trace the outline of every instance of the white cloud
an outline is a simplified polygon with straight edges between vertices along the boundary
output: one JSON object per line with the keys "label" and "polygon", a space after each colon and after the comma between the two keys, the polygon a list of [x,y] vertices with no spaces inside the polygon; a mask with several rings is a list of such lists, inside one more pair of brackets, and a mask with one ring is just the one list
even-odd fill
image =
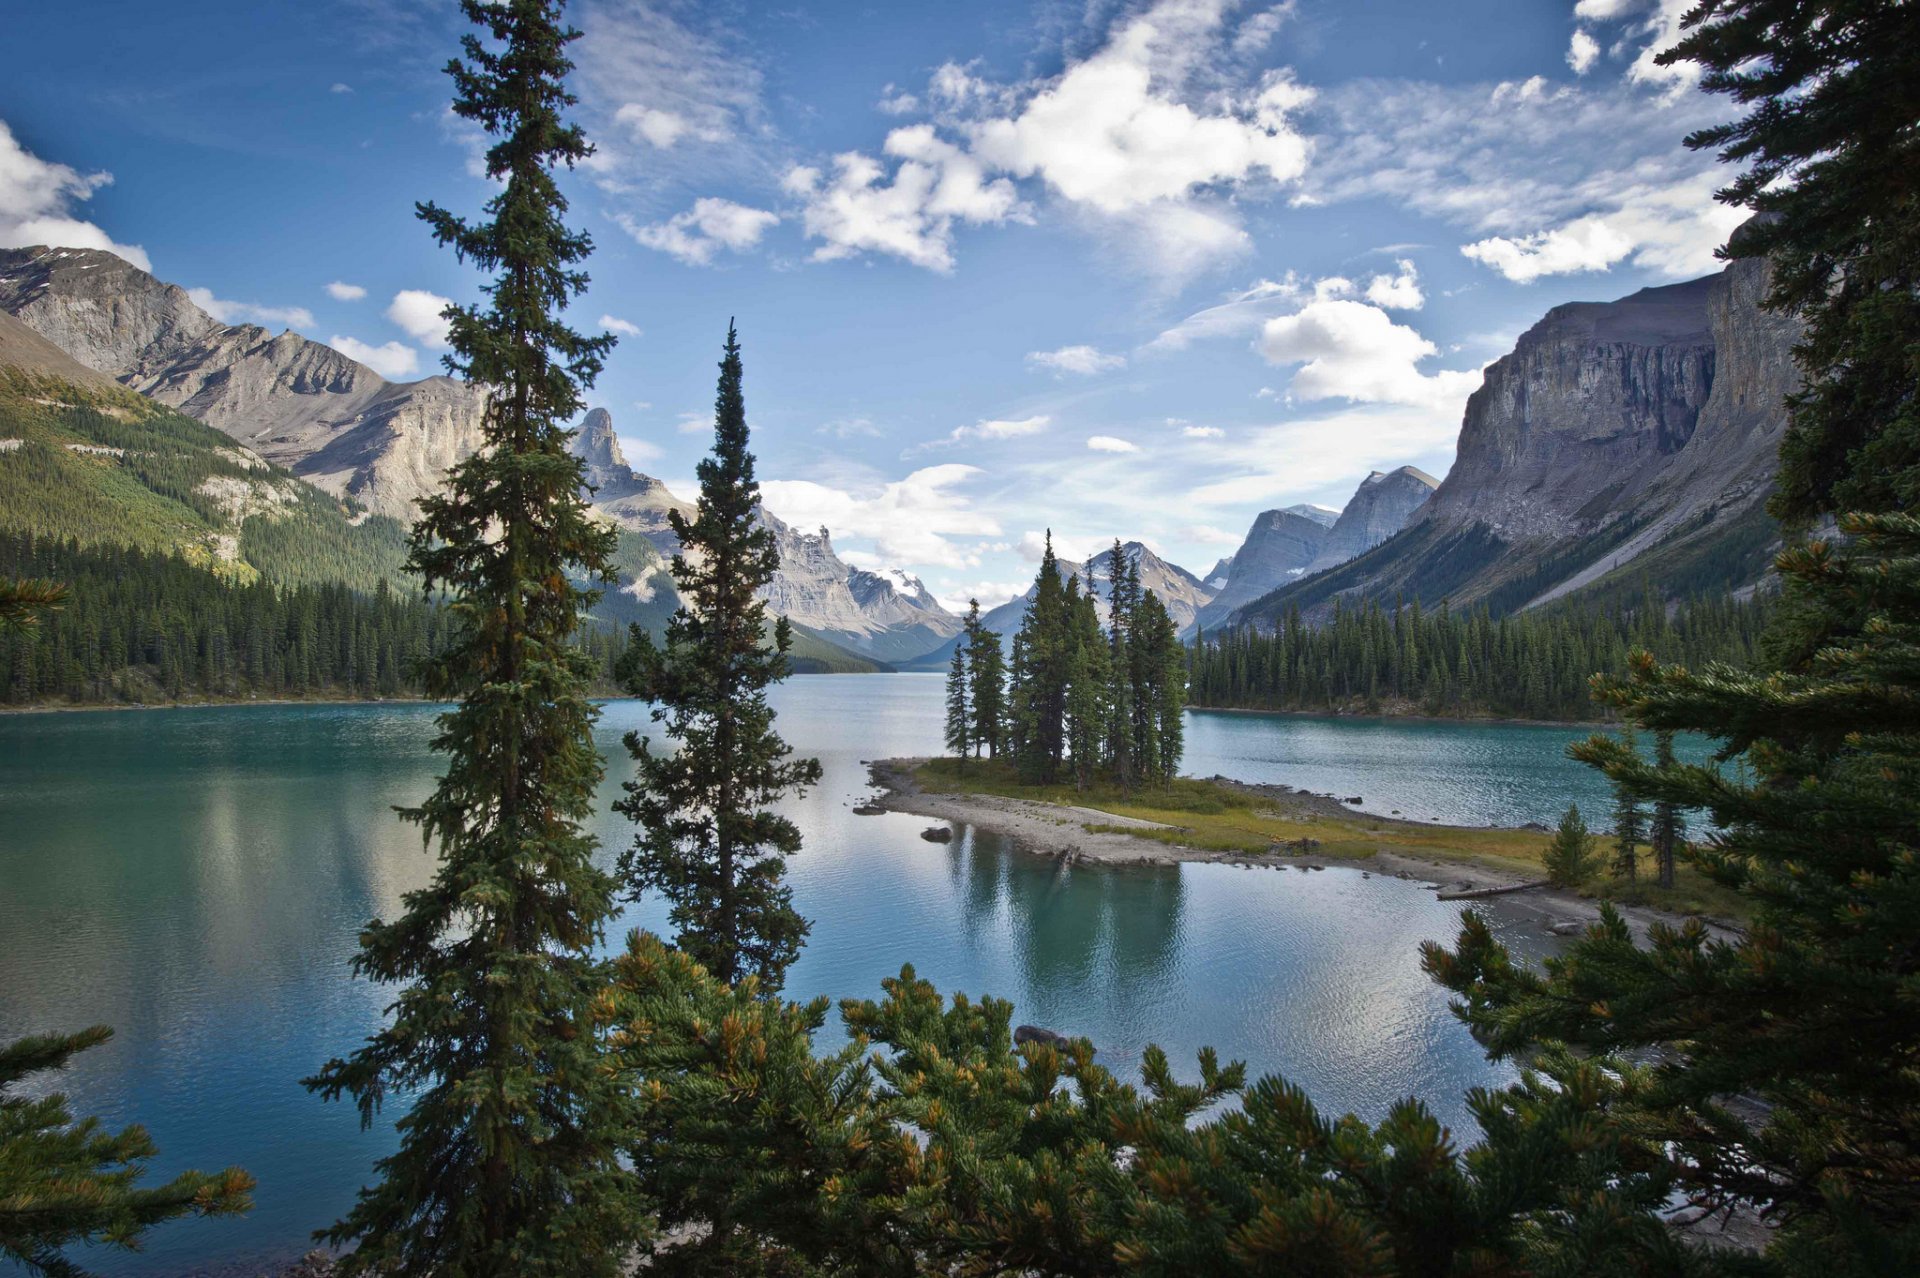
{"label": "white cloud", "polygon": [[801,528],[827,527],[834,537],[872,540],[875,554],[884,562],[963,568],[974,566],[978,555],[951,538],[997,536],[1001,527],[992,516],[973,508],[965,495],[955,490],[982,471],[956,462],[918,469],[901,479],[862,493],[804,480],[779,480],[762,483],[762,497],[768,509],[787,522]]}
{"label": "white cloud", "polygon": [[327,293],[337,301],[357,301],[362,300],[368,295],[365,287],[335,280],[325,286]]}
{"label": "white cloud", "polygon": [[1026,357],[1027,362],[1034,367],[1060,373],[1088,375],[1125,368],[1127,361],[1123,355],[1105,353],[1090,345],[1081,344],[1063,347],[1055,350],[1030,352]]}
{"label": "white cloud", "polygon": [[[1079,536],[1056,528],[1051,530],[1030,530],[1023,532],[1014,549],[1023,559],[1038,564],[1043,557],[1049,535],[1055,555],[1060,558],[1083,563],[1111,545],[1111,540],[1090,536]],[[1024,594],[1027,587],[1023,586],[1019,593]]]}
{"label": "white cloud", "polygon": [[1193,425],[1184,425],[1181,431],[1183,437],[1191,439],[1218,439],[1224,437],[1225,432],[1218,427]]}
{"label": "white cloud", "polygon": [[915,113],[921,109],[921,99],[913,93],[899,89],[894,84],[888,83],[883,90],[881,98],[876,105],[881,112],[891,115],[903,115]]}
{"label": "white cloud", "polygon": [[5,122],[0,120],[0,248],[43,246],[96,249],[111,252],[142,270],[151,270],[151,261],[140,246],[118,244],[96,224],[73,217],[74,206],[89,199],[98,190],[113,183],[109,173],[84,174],[66,165],[41,160],[22,147]]}
{"label": "white cloud", "polygon": [[1682,23],[1687,12],[1694,7],[1695,0],[1655,0],[1652,11],[1634,33],[1649,40],[1627,69],[1627,80],[1660,90],[1667,102],[1676,101],[1694,88],[1700,80],[1701,70],[1698,64],[1685,61],[1666,66],[1657,65],[1656,58],[1677,44],[1684,34]]}
{"label": "white cloud", "polygon": [[603,314],[599,317],[598,324],[602,329],[631,338],[643,337],[643,331],[636,325],[624,319],[608,314]]}
{"label": "white cloud", "polygon": [[1298,401],[1340,398],[1355,402],[1401,404],[1455,413],[1482,378],[1479,370],[1421,373],[1419,363],[1439,353],[1436,346],[1411,328],[1394,322],[1382,309],[1362,302],[1341,299],[1311,302],[1295,314],[1273,318],[1266,323],[1255,347],[1271,363],[1302,365],[1289,382],[1289,394]]}
{"label": "white cloud", "polygon": [[917,266],[943,273],[951,271],[954,223],[991,224],[1028,219],[1011,181],[987,179],[979,162],[958,147],[938,137],[930,124],[898,128],[889,134],[883,150],[900,160],[890,176],[882,162],[857,151],[835,155],[830,179],[811,166],[794,166],[783,179],[785,190],[804,199],[803,226],[809,238],[824,241],[812,255],[815,261],[841,260],[868,251],[894,255]]}
{"label": "white cloud", "polygon": [[1624,261],[1677,278],[1716,270],[1713,253],[1743,215],[1713,200],[1712,191],[1725,177],[1713,157],[1687,150],[1681,140],[1689,131],[1718,122],[1722,108],[1699,93],[1652,100],[1640,86],[1626,80],[1593,78],[1593,84],[1556,88],[1509,85],[1491,94],[1485,86],[1370,81],[1328,89],[1317,104],[1316,164],[1303,180],[1310,193],[1328,202],[1382,198],[1462,229],[1475,258],[1531,278],[1555,270],[1599,269]]}
{"label": "white cloud", "polygon": [[1241,461],[1240,467],[1189,490],[1184,502],[1195,509],[1255,503],[1264,508],[1326,492],[1350,492],[1369,471],[1407,464],[1418,465],[1434,474],[1444,474],[1450,466],[1460,417],[1412,407],[1346,409],[1329,415],[1300,418],[1247,431],[1235,450]]}
{"label": "white cloud", "polygon": [[1137,445],[1125,439],[1108,435],[1093,435],[1086,440],[1086,447],[1093,451],[1115,454],[1127,454],[1136,453],[1140,450]]}
{"label": "white cloud", "polygon": [[330,87],[330,92],[337,95],[350,95],[354,93],[354,89],[349,85],[343,82],[335,82]]}
{"label": "white cloud", "polygon": [[390,341],[376,347],[347,336],[335,335],[328,339],[328,345],[371,369],[388,380],[400,380],[416,376],[419,372],[418,354],[415,350],[397,341]]}
{"label": "white cloud", "polygon": [[641,245],[668,253],[688,265],[708,265],[722,249],[739,254],[755,247],[768,229],[779,222],[779,215],[716,197],[701,197],[687,210],[661,223],[642,225],[621,214],[615,219]]}
{"label": "white cloud", "polygon": [[927,123],[893,131],[883,151],[901,161],[894,167],[858,151],[835,156],[831,179],[813,165],[790,170],[786,189],[806,199],[806,233],[824,242],[814,257],[827,261],[865,251],[886,252],[935,271],[952,270],[952,226],[1025,220],[1025,208],[1003,175],[1037,181],[1100,234],[1119,238],[1133,264],[1172,283],[1252,248],[1231,200],[1256,184],[1297,180],[1307,164],[1307,144],[1290,119],[1312,96],[1281,72],[1231,77],[1266,43],[1288,9],[1283,5],[1254,15],[1233,29],[1226,5],[1209,0],[1162,0],[1115,27],[1101,47],[1050,79],[1011,86],[993,85],[953,62],[934,72],[925,99],[940,126],[965,139],[956,145]]}
{"label": "white cloud", "polygon": [[1543,276],[1605,270],[1632,252],[1634,244],[1630,238],[1611,227],[1605,219],[1597,216],[1579,219],[1562,227],[1516,238],[1494,237],[1462,246],[1462,254],[1492,268],[1514,282],[1529,283]]}
{"label": "white cloud", "polygon": [[982,420],[972,425],[957,427],[945,439],[931,442],[926,447],[955,444],[972,440],[1001,440],[1029,436],[1044,432],[1051,420],[1049,415],[1037,415],[1019,419]]}
{"label": "white cloud", "polygon": [[1391,276],[1376,274],[1369,279],[1365,291],[1366,298],[1375,305],[1387,309],[1418,310],[1424,305],[1424,296],[1418,284],[1418,275],[1413,261],[1402,259],[1396,262],[1397,273]]}
{"label": "white cloud", "polygon": [[1268,318],[1297,309],[1303,302],[1352,296],[1354,288],[1353,282],[1341,276],[1311,280],[1289,270],[1280,280],[1262,278],[1247,288],[1227,295],[1225,301],[1192,313],[1148,342],[1145,349],[1152,352],[1181,351],[1194,342],[1257,332]]}
{"label": "white cloud", "polygon": [[387,318],[420,344],[444,349],[447,345],[447,321],[441,316],[452,300],[425,290],[409,289],[396,293],[386,311]]}
{"label": "white cloud", "polygon": [[627,102],[616,110],[614,120],[634,137],[659,150],[671,149],[684,139],[691,138],[703,142],[717,143],[727,141],[731,134],[724,125],[716,123],[701,124],[678,112]]}
{"label": "white cloud", "polygon": [[270,327],[310,328],[314,321],[311,312],[299,306],[282,307],[219,299],[208,288],[196,287],[186,290],[189,297],[200,309],[222,324],[257,324]]}
{"label": "white cloud", "polygon": [[1572,34],[1566,60],[1570,68],[1578,75],[1585,75],[1597,61],[1600,53],[1600,45],[1585,29],[1577,29]]}
{"label": "white cloud", "polygon": [[1577,0],[1574,11],[1577,18],[1598,21],[1604,21],[1617,18],[1637,7],[1642,0]]}

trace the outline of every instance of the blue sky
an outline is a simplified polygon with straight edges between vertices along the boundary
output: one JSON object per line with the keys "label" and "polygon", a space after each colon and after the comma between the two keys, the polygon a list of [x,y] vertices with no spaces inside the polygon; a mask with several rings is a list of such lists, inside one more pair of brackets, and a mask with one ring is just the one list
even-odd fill
{"label": "blue sky", "polygon": [[[1071,553],[1136,536],[1198,573],[1232,550],[1259,510],[1306,500],[1338,507],[1367,471],[1411,463],[1443,475],[1478,371],[1549,307],[1704,274],[1737,216],[1712,202],[1717,166],[1680,139],[1725,111],[1651,56],[1672,41],[1687,0],[1401,3],[1396,0],[1227,0],[939,5],[575,0],[578,117],[601,150],[566,186],[597,250],[577,320],[624,334],[592,399],[610,409],[632,461],[684,492],[707,441],[714,366],[728,317],[739,318],[750,412],[769,507],[800,525],[828,525],[848,559],[918,571],[942,599],[997,601],[1025,586],[1043,528]],[[316,0],[300,5],[181,0],[178,5],[15,5],[6,21],[15,57],[0,94],[0,242],[113,245],[230,321],[286,326],[365,358],[398,381],[436,371],[436,298],[473,296],[475,280],[426,237],[414,200],[473,211],[489,191],[474,169],[475,140],[447,114],[444,65],[463,26],[447,0]]]}

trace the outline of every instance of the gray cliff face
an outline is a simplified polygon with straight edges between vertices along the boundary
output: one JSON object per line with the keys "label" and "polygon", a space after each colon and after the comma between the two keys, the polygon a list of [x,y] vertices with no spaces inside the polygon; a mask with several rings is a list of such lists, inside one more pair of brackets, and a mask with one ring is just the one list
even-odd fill
{"label": "gray cliff face", "polygon": [[1373,472],[1363,481],[1331,527],[1319,553],[1302,574],[1309,575],[1343,564],[1382,543],[1403,529],[1432,496],[1440,481],[1413,466],[1403,466],[1391,472]]}
{"label": "gray cliff face", "polygon": [[1194,621],[1199,629],[1212,630],[1225,623],[1236,610],[1266,594],[1299,579],[1320,554],[1330,532],[1326,524],[1291,510],[1268,510],[1255,518],[1241,547],[1227,564],[1226,583],[1198,613]]}
{"label": "gray cliff face", "polygon": [[570,450],[585,462],[585,480],[594,508],[621,526],[646,538],[666,558],[678,550],[678,539],[669,522],[669,513],[676,510],[690,520],[695,514],[694,506],[671,493],[661,481],[632,469],[621,450],[611,414],[604,407],[590,410],[577,430]]}
{"label": "gray cliff face", "polygon": [[486,397],[465,384],[442,376],[396,385],[335,350],[288,331],[275,335],[256,325],[219,325],[176,286],[162,282],[112,254],[93,250],[32,248],[0,251],[0,306],[87,365],[148,396],[206,422],[325,490],[357,500],[374,512],[408,521],[420,496],[439,489],[444,471],[477,448]]}
{"label": "gray cliff face", "polygon": [[1786,416],[1782,399],[1799,385],[1792,353],[1798,322],[1760,309],[1768,276],[1764,263],[1741,259],[1715,275],[1606,302],[1557,307],[1520,338],[1513,352],[1492,365],[1465,410],[1454,467],[1400,534],[1355,560],[1305,580],[1247,611],[1242,619],[1266,625],[1291,603],[1322,616],[1337,596],[1488,602],[1501,611],[1543,603],[1620,573],[1660,575],[1682,565],[1695,588],[1717,581],[1737,590],[1766,572],[1765,540],[1774,533],[1763,509]]}
{"label": "gray cliff face", "polygon": [[773,532],[780,559],[780,571],[760,594],[770,611],[865,656],[888,662],[911,660],[942,644],[960,631],[961,621],[939,605],[918,579],[902,573],[879,573],[851,568],[834,551],[827,528],[812,534],[799,532],[762,507],[759,518]]}
{"label": "gray cliff face", "polygon": [[1520,338],[1514,351],[1488,367],[1483,385],[1468,401],[1454,468],[1422,517],[1440,527],[1479,524],[1504,540],[1570,537],[1589,529],[1609,512],[1589,505],[1617,507],[1629,504],[1691,439],[1715,381],[1716,342],[1707,311],[1716,276],[1641,292],[1612,303],[1576,303],[1556,308]]}

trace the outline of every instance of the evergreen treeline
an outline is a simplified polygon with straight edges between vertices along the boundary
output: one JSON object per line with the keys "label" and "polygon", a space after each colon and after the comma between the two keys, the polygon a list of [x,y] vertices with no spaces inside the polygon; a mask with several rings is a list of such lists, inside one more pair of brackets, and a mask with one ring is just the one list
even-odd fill
{"label": "evergreen treeline", "polygon": [[1755,657],[1771,608],[1768,600],[1700,599],[1672,611],[1649,589],[1632,606],[1571,604],[1495,618],[1484,608],[1423,610],[1417,601],[1387,609],[1374,600],[1358,607],[1338,605],[1329,624],[1309,627],[1294,607],[1269,634],[1249,628],[1199,641],[1192,655],[1191,700],[1201,706],[1272,710],[1374,713],[1411,707],[1423,714],[1573,720],[1602,717],[1607,710],[1590,696],[1591,675],[1625,673],[1630,653],[1640,649],[1693,668],[1714,660],[1745,668]]}
{"label": "evergreen treeline", "polygon": [[[12,705],[97,704],[204,699],[394,697],[420,694],[419,663],[441,651],[451,621],[443,608],[420,597],[403,596],[380,584],[367,594],[340,584],[285,586],[262,580],[242,584],[214,574],[177,553],[76,545],[14,533],[0,535],[0,577],[58,580],[68,586],[67,604],[33,628],[0,635],[0,700]],[[625,639],[611,628],[585,631],[579,640],[594,662],[597,686],[608,687]]]}
{"label": "evergreen treeline", "polygon": [[977,599],[972,604],[947,677],[946,743],[958,755],[1007,755],[1024,783],[1053,784],[1070,768],[1075,784],[1084,790],[1098,777],[1126,786],[1172,780],[1184,750],[1182,713],[1186,695],[1186,658],[1170,615],[1153,591],[1142,589],[1137,564],[1114,542],[1108,626],[1099,624],[1095,578],[1061,574],[1049,533],[1031,601],[1004,661],[999,638],[983,627]]}

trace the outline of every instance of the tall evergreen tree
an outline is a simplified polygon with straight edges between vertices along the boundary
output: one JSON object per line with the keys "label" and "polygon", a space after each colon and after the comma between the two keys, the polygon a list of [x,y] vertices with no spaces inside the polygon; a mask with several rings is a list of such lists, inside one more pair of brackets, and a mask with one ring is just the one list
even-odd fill
{"label": "tall evergreen tree", "polygon": [[[1610,868],[1614,879],[1630,884],[1636,882],[1640,847],[1647,839],[1647,816],[1641,795],[1626,785],[1615,783],[1613,787],[1615,799],[1613,822],[1614,856]],[[1637,756],[1636,736],[1631,725],[1625,725],[1619,733],[1619,744],[1622,749]]]}
{"label": "tall evergreen tree", "polygon": [[1011,686],[1012,712],[1021,725],[1022,741],[1015,760],[1021,779],[1030,784],[1050,784],[1057,780],[1065,749],[1064,721],[1071,627],[1065,584],[1061,576],[1049,529],[1031,600],[1019,632],[1024,672]]}
{"label": "tall evergreen tree", "polygon": [[1136,608],[1128,562],[1120,541],[1116,538],[1109,554],[1109,662],[1110,690],[1107,702],[1109,721],[1106,750],[1108,763],[1119,786],[1130,788],[1137,780],[1134,660],[1131,627]]}
{"label": "tall evergreen tree", "polygon": [[946,681],[945,743],[963,765],[973,741],[973,722],[968,693],[968,673],[964,648],[956,645]]}
{"label": "tall evergreen tree", "polygon": [[404,813],[441,852],[433,882],[407,895],[402,918],[367,925],[354,966],[358,975],[401,986],[390,1023],[348,1059],[331,1061],[307,1085],[328,1098],[354,1097],[367,1124],[388,1095],[414,1093],[395,1152],[377,1162],[380,1179],[324,1237],[352,1249],[340,1262],[345,1272],[420,1275],[612,1275],[642,1223],[631,1180],[616,1162],[621,1099],[602,1061],[591,1008],[602,981],[593,952],[613,907],[613,880],[594,866],[595,840],[583,830],[603,768],[590,734],[597,711],[586,697],[590,661],[571,641],[594,594],[574,581],[607,579],[615,536],[594,521],[581,497],[582,463],[570,453],[567,426],[614,339],[576,334],[558,314],[589,282],[577,265],[591,252],[589,238],[567,228],[554,170],[592,154],[580,130],[565,122],[567,46],[579,34],[563,25],[559,0],[463,0],[463,12],[486,36],[470,34],[448,69],[457,89],[452,109],[494,138],[485,165],[498,190],[476,223],[428,203],[418,209],[439,243],[492,276],[487,307],[448,306],[449,369],[491,390],[480,449],[451,471],[446,491],[423,501],[410,561],[428,590],[446,590],[457,631],[426,672],[429,694],[460,703],[439,718],[434,748],[448,757],[448,770],[424,805]]}
{"label": "tall evergreen tree", "polygon": [[651,715],[677,749],[658,755],[638,732],[626,738],[638,770],[618,808],[641,826],[621,870],[637,892],[656,891],[669,902],[679,945],[728,985],[754,975],[766,991],[777,991],[808,930],[784,882],[785,858],[801,850],[799,828],[769,805],[818,782],[822,770],[815,759],[797,759],[776,731],[766,689],[787,675],[792,636],[784,616],[769,627],[760,591],[779,569],[773,534],[758,518],[759,491],[744,405],[742,365],[737,335],[730,323],[719,371],[713,453],[696,468],[700,486],[695,518],[669,513],[682,549],[670,566],[683,603],[669,621],[662,649],[635,626],[626,669],[631,692],[655,704]]}
{"label": "tall evergreen tree", "polygon": [[138,1187],[144,1164],[158,1152],[144,1128],[135,1125],[111,1134],[95,1118],[73,1119],[66,1096],[35,1087],[29,1096],[15,1092],[31,1076],[63,1068],[74,1055],[107,1041],[112,1032],[103,1026],[68,1035],[27,1037],[0,1048],[0,1258],[30,1273],[60,1278],[81,1278],[83,1271],[63,1253],[67,1247],[107,1245],[132,1250],[152,1226],[181,1217],[234,1215],[249,1210],[253,1179],[236,1167],[213,1175],[187,1170],[160,1187]]}
{"label": "tall evergreen tree", "polygon": [[[1684,834],[1685,820],[1677,803],[1669,796],[1654,798],[1647,840],[1654,856],[1658,885],[1670,890],[1675,884],[1677,848]],[[1669,730],[1659,730],[1655,732],[1656,745],[1654,763],[1659,769],[1671,769],[1677,764],[1673,746],[1673,733]]]}
{"label": "tall evergreen tree", "polygon": [[1644,729],[1710,733],[1741,770],[1652,763],[1605,737],[1577,746],[1575,754],[1639,796],[1709,812],[1717,832],[1677,854],[1745,899],[1753,914],[1743,934],[1718,940],[1700,925],[1658,931],[1641,947],[1615,913],[1542,974],[1522,970],[1482,930],[1436,964],[1495,1053],[1524,1054],[1546,1039],[1653,1060],[1616,1107],[1615,1122],[1668,1164],[1686,1196],[1701,1207],[1757,1209],[1776,1225],[1765,1263],[1775,1272],[1852,1278],[1920,1270],[1920,832],[1920,496],[1913,352],[1920,347],[1920,212],[1912,176],[1920,170],[1920,12],[1912,4],[1706,0],[1687,13],[1684,36],[1662,60],[1700,64],[1705,86],[1750,108],[1744,119],[1689,139],[1750,165],[1722,197],[1775,217],[1750,227],[1728,249],[1735,256],[1767,255],[1774,271],[1773,304],[1807,320],[1807,338],[1797,352],[1808,389],[1792,399],[1774,510],[1794,522],[1837,511],[1838,538],[1809,539],[1778,556],[1784,597],[1760,671],[1662,666],[1638,653],[1629,677],[1599,681],[1598,692]]}
{"label": "tall evergreen tree", "polygon": [[1147,690],[1151,703],[1151,729],[1156,744],[1157,780],[1168,785],[1177,776],[1184,749],[1184,713],[1187,689],[1187,656],[1172,618],[1154,592],[1146,591],[1142,597],[1140,631],[1145,637]]}
{"label": "tall evergreen tree", "polygon": [[996,756],[1000,753],[1005,730],[1005,701],[1006,661],[999,636],[984,626],[981,620],[979,600],[971,598],[961,641],[966,650],[969,675],[969,698],[973,715],[972,736],[976,754],[983,749],[988,756]]}
{"label": "tall evergreen tree", "polygon": [[1068,746],[1076,787],[1083,790],[1093,784],[1099,768],[1107,730],[1108,660],[1107,637],[1101,629],[1096,608],[1096,594],[1091,566],[1087,567],[1085,591],[1074,589],[1070,597],[1066,708]]}

